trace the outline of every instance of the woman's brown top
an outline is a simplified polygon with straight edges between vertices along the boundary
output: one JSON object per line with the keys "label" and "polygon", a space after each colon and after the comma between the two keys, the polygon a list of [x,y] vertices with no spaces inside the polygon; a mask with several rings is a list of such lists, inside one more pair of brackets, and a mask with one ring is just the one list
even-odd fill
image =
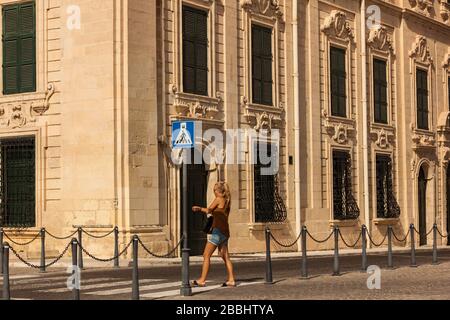
{"label": "woman's brown top", "polygon": [[220,230],[220,232],[228,238],[230,237],[229,225],[228,220],[230,210],[230,206],[229,205],[225,208],[217,208],[212,212],[213,218],[213,220],[212,229],[216,228]]}

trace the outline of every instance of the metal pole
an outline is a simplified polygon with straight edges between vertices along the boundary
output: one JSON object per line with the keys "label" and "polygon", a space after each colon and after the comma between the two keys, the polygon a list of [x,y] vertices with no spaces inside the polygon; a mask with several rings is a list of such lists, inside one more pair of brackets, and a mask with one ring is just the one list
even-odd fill
{"label": "metal pole", "polygon": [[183,201],[182,206],[183,220],[182,218],[183,226],[183,238],[182,261],[182,286],[180,290],[180,296],[192,296],[192,289],[190,284],[189,267],[189,262],[190,250],[188,244],[188,201],[187,197],[188,189],[187,165],[183,159],[182,172],[182,195]]}
{"label": "metal pole", "polygon": [[271,260],[270,243],[270,239],[271,233],[270,228],[266,227],[265,231],[266,251],[266,279],[265,283],[267,284],[271,284],[273,283],[272,270]]}
{"label": "metal pole", "polygon": [[364,224],[362,227],[362,267],[362,271],[365,272],[367,271],[367,228]]}
{"label": "metal pole", "polygon": [[433,258],[432,263],[433,265],[437,265],[438,264],[438,260],[437,243],[437,229],[438,227],[436,223],[433,226]]}
{"label": "metal pole", "polygon": [[3,228],[0,228],[0,275],[3,274],[3,232],[4,234]]}
{"label": "metal pole", "polygon": [[116,226],[114,230],[114,255],[115,257],[114,262],[114,266],[115,268],[119,268],[119,231],[118,227]]}
{"label": "metal pole", "polygon": [[414,225],[415,224],[411,224],[410,226],[411,248],[411,267],[417,267],[416,261],[415,248],[415,237],[414,232],[415,234]]}
{"label": "metal pole", "polygon": [[133,240],[133,260],[132,281],[132,300],[139,300],[140,296],[139,291],[139,284],[138,263],[138,244],[139,244],[137,235],[134,235]]}
{"label": "metal pole", "polygon": [[82,248],[81,250],[82,244],[82,229],[80,226],[78,229],[78,243],[79,247],[78,258],[78,267],[81,269],[85,268],[84,267],[83,259]]}
{"label": "metal pole", "polygon": [[10,289],[9,268],[9,245],[8,243],[4,243],[2,247],[3,255],[3,300],[10,300]]}
{"label": "metal pole", "polygon": [[307,227],[303,225],[301,237],[302,255],[302,276],[303,278],[307,278],[308,277],[307,262]]}
{"label": "metal pole", "polygon": [[334,249],[334,261],[333,272],[333,276],[339,276],[340,274],[339,255],[339,233],[340,231],[338,226],[335,226],[334,231],[335,248]]}
{"label": "metal pole", "polygon": [[44,273],[46,270],[45,263],[46,265],[45,256],[46,256],[45,251],[45,228],[42,228],[40,232],[41,242],[41,251],[40,268],[40,272]]}
{"label": "metal pole", "polygon": [[393,268],[393,263],[392,246],[392,227],[390,224],[388,227],[387,233],[388,231],[388,268]]}
{"label": "metal pole", "polygon": [[73,281],[74,281],[72,290],[73,296],[73,300],[80,300],[80,292],[78,280],[79,275],[78,274],[79,271],[77,267],[77,260],[78,262],[77,256],[78,242],[76,238],[73,238],[71,242],[72,242],[71,246],[72,254],[72,273]]}

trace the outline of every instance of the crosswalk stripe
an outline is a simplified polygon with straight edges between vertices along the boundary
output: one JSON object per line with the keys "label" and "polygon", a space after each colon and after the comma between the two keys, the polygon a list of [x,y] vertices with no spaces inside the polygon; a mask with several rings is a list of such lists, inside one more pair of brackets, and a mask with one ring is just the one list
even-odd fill
{"label": "crosswalk stripe", "polygon": [[[182,282],[176,281],[178,282],[173,282],[157,284],[154,285],[140,286],[140,291],[154,290],[167,288],[171,287],[180,286]],[[100,291],[90,292],[86,294],[93,295],[101,295],[105,296],[117,294],[120,294],[131,293],[133,288],[129,287],[128,288],[116,289],[111,290],[107,291]]]}
{"label": "crosswalk stripe", "polygon": [[[48,282],[49,281],[41,282],[30,283],[23,287],[30,289],[37,290],[41,290],[47,288],[60,288],[64,286],[65,287],[66,286],[68,277],[66,277],[66,281]],[[108,283],[113,280],[115,279],[113,278],[103,278],[89,279],[83,280],[83,278],[82,277],[81,282],[85,284],[97,283],[109,281]],[[13,282],[10,284],[17,287],[23,285],[20,283],[15,283]],[[44,280],[46,279],[41,279]]]}
{"label": "crosswalk stripe", "polygon": [[[132,281],[124,281],[114,282],[95,284],[88,285],[84,285],[85,282],[82,279],[81,283],[81,287],[80,289],[82,293],[86,290],[100,289],[103,288],[116,287],[128,285],[132,285]],[[43,290],[39,290],[40,292],[53,293],[64,293],[69,291],[71,290],[66,287],[62,288],[59,288]],[[163,279],[145,279],[140,281],[141,284],[163,281]]]}

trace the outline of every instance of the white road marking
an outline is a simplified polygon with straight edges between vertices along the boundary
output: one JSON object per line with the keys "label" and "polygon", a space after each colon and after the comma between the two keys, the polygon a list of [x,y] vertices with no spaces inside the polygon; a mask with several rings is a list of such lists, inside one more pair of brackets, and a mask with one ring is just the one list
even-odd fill
{"label": "white road marking", "polygon": [[[85,280],[84,282],[82,279],[81,283],[81,287],[80,289],[83,294],[85,290],[91,290],[103,288],[116,287],[128,285],[132,286],[132,281],[126,281],[112,282],[96,284],[84,285]],[[58,288],[54,289],[40,290],[40,292],[53,293],[63,293],[71,291],[71,290],[66,287],[64,288]],[[140,280],[140,284],[150,283],[154,282],[163,281],[163,279],[143,279],[145,280]]]}
{"label": "white road marking", "polygon": [[[139,290],[142,291],[150,290],[154,290],[172,287],[179,286],[181,285],[181,282],[177,281],[178,282],[173,282],[157,284],[154,285],[140,286]],[[101,295],[105,296],[117,294],[120,294],[131,293],[133,288],[129,287],[128,288],[116,289],[111,290],[107,291],[102,291],[90,292],[86,294],[93,295]]]}

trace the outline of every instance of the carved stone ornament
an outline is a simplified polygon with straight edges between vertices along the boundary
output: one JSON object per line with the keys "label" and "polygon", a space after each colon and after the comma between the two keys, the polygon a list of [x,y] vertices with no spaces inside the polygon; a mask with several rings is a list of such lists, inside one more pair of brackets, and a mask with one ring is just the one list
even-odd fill
{"label": "carved stone ornament", "polygon": [[176,85],[171,85],[170,92],[173,98],[173,105],[175,109],[177,116],[184,117],[199,119],[210,120],[218,120],[217,117],[219,113],[219,108],[223,101],[221,93],[217,92],[215,98],[194,95],[178,92]]}
{"label": "carved stone ornament", "polygon": [[385,130],[384,128],[379,129],[381,130],[377,130],[371,131],[371,135],[372,139],[378,147],[382,149],[386,149],[393,143],[394,139],[395,136],[393,132]]}
{"label": "carved stone ornament", "polygon": [[351,41],[352,43],[354,40],[354,35],[346,16],[344,12],[336,10],[333,10],[330,15],[326,18],[321,30],[323,32],[328,36],[342,39]]}
{"label": "carved stone ornament", "polygon": [[409,0],[411,7],[412,8],[417,12],[423,14],[429,17],[433,9],[433,0]]}
{"label": "carved stone ornament", "polygon": [[279,18],[283,18],[283,13],[279,4],[279,0],[241,0],[241,7],[251,13],[255,13],[267,16],[271,16]]}
{"label": "carved stone ornament", "polygon": [[449,69],[450,67],[450,52],[448,53],[447,53],[444,60],[442,64],[442,67],[445,69]]}
{"label": "carved stone ornament", "polygon": [[241,106],[245,111],[244,116],[249,124],[257,131],[262,130],[266,130],[270,132],[273,129],[280,128],[283,120],[281,115],[283,111],[282,107],[275,109],[271,110],[271,107],[267,107],[267,110],[263,110],[259,108],[250,106],[248,99],[245,96],[241,96]]}
{"label": "carved stone ornament", "polygon": [[416,149],[429,148],[435,148],[436,146],[436,140],[434,136],[434,134],[430,135],[420,134],[415,132],[412,136],[413,145],[413,149],[418,150]]}
{"label": "carved stone ornament", "polygon": [[351,125],[340,122],[331,122],[327,120],[325,124],[325,128],[327,133],[333,140],[339,144],[347,144],[353,135],[355,131],[355,128]]}
{"label": "carved stone ornament", "polygon": [[416,40],[411,51],[409,52],[409,56],[412,58],[424,63],[432,65],[434,63],[427,45],[427,41],[425,37],[424,36],[416,35]]}
{"label": "carved stone ornament", "polygon": [[450,3],[447,3],[446,0],[440,0],[440,14],[444,22],[450,22],[449,18],[450,16]]}
{"label": "carved stone ornament", "polygon": [[394,52],[394,49],[392,44],[392,40],[387,31],[386,27],[380,25],[376,27],[371,29],[370,29],[367,43],[368,41],[369,46],[373,49],[384,51],[388,51],[392,53]]}
{"label": "carved stone ornament", "polygon": [[13,129],[17,128],[21,128],[30,123],[36,122],[36,116],[41,116],[48,110],[50,105],[49,101],[55,91],[54,84],[50,83],[46,92],[40,94],[27,96],[19,101],[14,101],[0,102],[0,126],[4,127],[8,127]]}

